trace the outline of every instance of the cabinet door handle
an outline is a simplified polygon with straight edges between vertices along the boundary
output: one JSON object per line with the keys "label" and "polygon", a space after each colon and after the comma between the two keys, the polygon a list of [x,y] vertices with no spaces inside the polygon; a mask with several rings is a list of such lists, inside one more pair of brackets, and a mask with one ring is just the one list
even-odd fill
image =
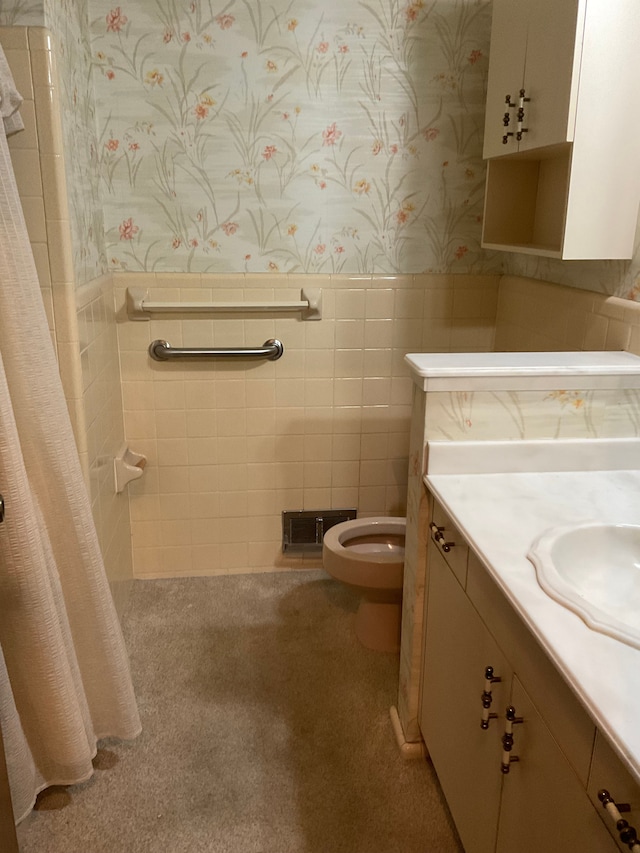
{"label": "cabinet door handle", "polygon": [[502,755],[501,770],[504,775],[510,773],[510,764],[519,761],[519,757],[511,754],[514,745],[513,730],[513,725],[523,722],[523,717],[516,717],[516,712],[514,706],[508,706],[506,710],[505,719],[505,731],[502,737],[502,742],[503,750]]}
{"label": "cabinet door handle", "polygon": [[529,97],[525,97],[525,89],[520,89],[519,95],[518,108],[516,116],[517,122],[517,126],[516,139],[521,142],[523,134],[528,132],[528,128],[524,127],[525,113],[524,104],[531,101]]}
{"label": "cabinet door handle", "polygon": [[[505,103],[508,109],[517,107],[519,105],[517,103],[511,101],[511,95],[507,94],[505,97]],[[506,145],[511,137],[515,136],[514,132],[506,131],[502,137],[502,143]],[[504,113],[503,120],[503,125],[505,128],[509,126],[511,117],[508,110]]]}
{"label": "cabinet door handle", "polygon": [[481,695],[482,706],[481,727],[484,730],[489,729],[489,719],[496,719],[498,715],[495,713],[490,713],[490,708],[493,700],[492,691],[492,684],[502,682],[502,678],[495,676],[493,667],[487,666],[484,673],[484,689]]}
{"label": "cabinet door handle", "polygon": [[518,102],[511,101],[511,94],[505,95],[505,103],[508,108],[503,117],[503,127],[509,127],[511,119],[508,109],[517,107],[516,120],[517,127],[515,132],[506,131],[502,137],[502,143],[507,144],[510,137],[515,137],[517,141],[521,141],[524,133],[528,133],[528,128],[524,127],[525,115],[524,104],[530,102],[530,98],[526,96],[525,89],[520,89],[519,92]]}
{"label": "cabinet door handle", "polygon": [[631,808],[629,804],[625,803],[616,803],[607,789],[603,789],[598,792],[598,797],[603,806],[613,821],[620,837],[620,841],[628,846],[630,850],[640,850],[640,842],[635,828],[629,825],[627,821],[621,817],[621,812],[628,812]]}
{"label": "cabinet door handle", "polygon": [[[514,108],[518,105],[516,103],[511,101],[511,97],[509,93],[505,97],[505,103],[508,108],[505,112],[503,118],[503,126],[508,127],[510,123],[511,117],[508,109]],[[511,133],[506,133],[503,137],[503,145],[508,141],[508,137],[514,135]]]}
{"label": "cabinet door handle", "polygon": [[445,527],[439,527],[432,521],[429,526],[432,536],[434,542],[439,545],[439,546],[443,552],[448,553],[455,544],[454,542],[447,542],[443,532]]}

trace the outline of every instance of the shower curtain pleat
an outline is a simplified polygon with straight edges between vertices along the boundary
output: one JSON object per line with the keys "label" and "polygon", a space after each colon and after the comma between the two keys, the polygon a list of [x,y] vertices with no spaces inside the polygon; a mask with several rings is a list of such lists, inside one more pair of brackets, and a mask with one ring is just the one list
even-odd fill
{"label": "shower curtain pleat", "polygon": [[6,502],[6,517],[0,528],[0,716],[15,817],[18,822],[32,807],[38,792],[48,785],[77,783],[93,773],[92,763],[98,740],[109,735],[130,740],[141,731],[123,638],[108,585],[54,353],[5,136],[0,121],[0,490]]}

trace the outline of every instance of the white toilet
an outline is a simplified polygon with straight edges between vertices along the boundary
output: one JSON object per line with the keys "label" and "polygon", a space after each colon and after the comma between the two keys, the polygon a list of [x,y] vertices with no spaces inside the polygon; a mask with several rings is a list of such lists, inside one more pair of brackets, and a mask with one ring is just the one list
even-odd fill
{"label": "white toilet", "polygon": [[356,635],[362,644],[371,649],[379,651],[398,651],[400,647],[400,633],[406,521],[405,517],[372,517],[352,520],[334,525],[325,533],[323,541],[323,565],[325,570],[336,579],[359,592],[362,597],[356,617],[355,626]]}

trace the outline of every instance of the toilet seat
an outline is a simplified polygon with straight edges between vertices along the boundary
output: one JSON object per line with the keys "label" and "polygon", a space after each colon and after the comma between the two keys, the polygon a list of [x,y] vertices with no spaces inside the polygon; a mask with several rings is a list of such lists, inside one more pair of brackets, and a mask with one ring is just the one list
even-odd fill
{"label": "toilet seat", "polygon": [[325,533],[323,547],[323,564],[326,571],[337,579],[354,586],[372,589],[402,589],[402,581],[404,562],[404,539],[406,528],[406,519],[402,517],[372,517],[358,519],[338,524],[331,528]]}
{"label": "toilet seat", "polygon": [[[382,537],[390,534],[397,537],[404,537],[406,529],[406,519],[402,517],[371,517],[352,520],[335,525],[324,534],[324,545],[335,552],[349,550],[350,558],[356,560],[382,562],[396,562],[404,559],[404,549],[401,553],[395,548],[386,547]],[[380,538],[379,547],[376,547],[378,537]],[[352,541],[360,539],[359,543]]]}

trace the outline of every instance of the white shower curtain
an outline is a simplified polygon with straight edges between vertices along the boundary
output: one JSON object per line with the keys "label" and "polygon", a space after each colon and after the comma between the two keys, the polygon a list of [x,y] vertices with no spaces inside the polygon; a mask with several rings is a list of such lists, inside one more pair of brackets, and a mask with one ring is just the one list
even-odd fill
{"label": "white shower curtain", "polygon": [[[29,812],[39,791],[49,785],[75,783],[89,778],[98,740],[109,735],[130,740],[141,731],[122,634],[109,590],[57,367],[3,127],[0,120],[0,492],[5,498],[6,516],[0,527],[0,718],[16,822]],[[15,111],[19,102],[0,46],[0,112],[9,130],[17,129]]]}

